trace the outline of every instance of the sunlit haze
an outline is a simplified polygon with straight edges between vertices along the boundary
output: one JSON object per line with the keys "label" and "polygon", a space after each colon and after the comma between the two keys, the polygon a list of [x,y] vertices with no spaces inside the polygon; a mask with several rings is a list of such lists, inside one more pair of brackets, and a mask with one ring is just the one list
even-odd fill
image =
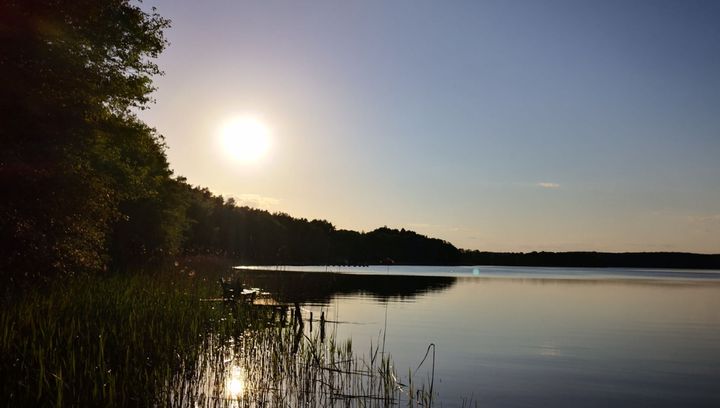
{"label": "sunlit haze", "polygon": [[220,1],[212,2],[153,0],[142,4],[173,20],[166,33],[170,45],[157,61],[166,75],[157,79],[156,104],[139,115],[165,136],[171,168],[190,182],[244,204],[301,217],[327,219],[339,228],[369,231],[381,226],[410,229],[450,241],[458,247],[494,251],[571,250],[720,252],[720,24],[720,2],[708,1],[311,1]]}

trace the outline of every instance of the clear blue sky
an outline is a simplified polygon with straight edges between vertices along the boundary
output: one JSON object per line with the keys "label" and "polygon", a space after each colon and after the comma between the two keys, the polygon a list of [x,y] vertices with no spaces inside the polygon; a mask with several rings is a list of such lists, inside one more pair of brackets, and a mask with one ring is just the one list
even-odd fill
{"label": "clear blue sky", "polygon": [[[209,1],[147,0],[142,7],[154,6],[174,23],[166,33],[171,44],[158,61],[166,75],[157,79],[156,105],[140,116],[166,136],[171,166],[191,182],[245,203],[302,217],[327,219],[340,228],[367,230],[380,226],[409,228],[472,249],[512,251],[546,250],[687,251],[720,253],[720,1],[658,1]],[[266,156],[252,165],[228,161],[217,142],[218,126],[227,119],[247,112],[263,120],[272,130],[272,145]]]}

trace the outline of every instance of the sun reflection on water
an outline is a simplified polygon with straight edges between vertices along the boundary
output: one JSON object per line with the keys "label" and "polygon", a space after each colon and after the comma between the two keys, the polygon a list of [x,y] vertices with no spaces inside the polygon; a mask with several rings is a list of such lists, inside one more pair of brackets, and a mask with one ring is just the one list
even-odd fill
{"label": "sun reflection on water", "polygon": [[229,372],[229,374],[225,380],[225,397],[231,399],[239,399],[243,396],[245,389],[245,377],[244,370],[239,366],[233,365]]}

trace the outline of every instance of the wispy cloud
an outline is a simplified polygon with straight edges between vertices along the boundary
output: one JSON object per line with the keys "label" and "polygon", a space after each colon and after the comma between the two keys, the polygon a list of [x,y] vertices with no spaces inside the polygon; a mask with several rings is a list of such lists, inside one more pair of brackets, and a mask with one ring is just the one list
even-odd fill
{"label": "wispy cloud", "polygon": [[275,206],[279,204],[280,200],[276,198],[264,196],[257,194],[253,194],[250,193],[246,194],[229,195],[226,197],[233,198],[238,206],[246,206],[255,208],[266,209],[271,209]]}
{"label": "wispy cloud", "polygon": [[690,224],[695,228],[701,231],[706,232],[715,232],[720,230],[720,214],[712,214],[708,215],[691,215],[687,217]]}
{"label": "wispy cloud", "polygon": [[536,185],[542,188],[549,189],[556,189],[560,188],[560,184],[552,182],[540,182]]}
{"label": "wispy cloud", "polygon": [[692,215],[688,216],[689,221],[695,223],[720,223],[720,214],[714,214],[712,215]]}

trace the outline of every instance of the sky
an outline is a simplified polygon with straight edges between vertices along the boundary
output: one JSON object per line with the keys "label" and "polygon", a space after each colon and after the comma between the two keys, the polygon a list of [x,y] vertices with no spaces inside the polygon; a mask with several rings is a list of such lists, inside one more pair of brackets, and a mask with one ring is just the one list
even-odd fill
{"label": "sky", "polygon": [[[170,45],[157,61],[165,75],[156,79],[155,104],[139,116],[165,136],[171,168],[190,182],[244,204],[310,219],[327,219],[339,228],[369,231],[381,226],[410,229],[449,241],[461,248],[495,251],[685,251],[720,254],[720,2],[684,0],[522,1],[242,1],[146,0],[141,7],[154,7],[173,24],[165,33]],[[223,122],[249,114],[270,128],[270,146],[264,156],[251,164],[229,158],[218,138]]]}

